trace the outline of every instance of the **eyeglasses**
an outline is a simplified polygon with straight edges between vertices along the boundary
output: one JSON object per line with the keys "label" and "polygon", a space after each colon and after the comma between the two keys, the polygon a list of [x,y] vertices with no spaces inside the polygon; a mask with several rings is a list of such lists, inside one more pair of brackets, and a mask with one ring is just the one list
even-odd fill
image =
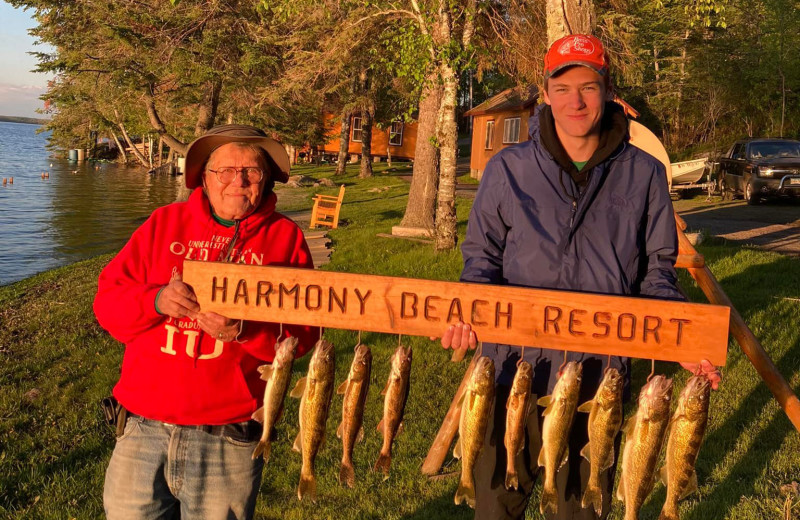
{"label": "eyeglasses", "polygon": [[264,171],[258,167],[244,167],[240,168],[232,167],[224,167],[216,170],[206,170],[214,173],[218,181],[223,184],[228,184],[234,181],[238,172],[241,172],[244,180],[245,178],[249,184],[258,184],[264,178]]}

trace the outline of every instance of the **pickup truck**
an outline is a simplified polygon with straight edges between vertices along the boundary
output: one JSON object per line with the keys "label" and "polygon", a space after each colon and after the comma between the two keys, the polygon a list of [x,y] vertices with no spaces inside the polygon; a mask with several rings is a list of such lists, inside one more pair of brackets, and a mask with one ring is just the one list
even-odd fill
{"label": "pickup truck", "polygon": [[755,204],[766,198],[781,196],[800,196],[800,141],[787,139],[767,138],[741,140],[734,143],[726,154],[719,159],[718,186],[724,199],[730,199],[740,193],[748,204]]}

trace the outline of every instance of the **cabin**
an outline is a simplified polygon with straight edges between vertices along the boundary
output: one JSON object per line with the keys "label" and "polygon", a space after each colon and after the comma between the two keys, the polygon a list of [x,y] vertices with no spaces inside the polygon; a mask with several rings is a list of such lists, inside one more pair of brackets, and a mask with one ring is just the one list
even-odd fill
{"label": "cabin", "polygon": [[[536,86],[525,88],[509,88],[468,111],[463,115],[473,117],[471,154],[470,161],[470,177],[480,180],[486,165],[493,155],[504,148],[528,140],[528,118],[533,115],[539,95]],[[629,118],[636,118],[640,115],[634,108],[619,97],[615,97],[614,101],[621,105]]]}
{"label": "cabin", "polygon": [[[414,160],[417,132],[417,122],[411,122],[395,121],[383,128],[373,125],[371,143],[371,154],[374,161],[390,159]],[[326,127],[332,128],[327,135],[331,138],[324,144],[316,147],[315,153],[334,160],[338,160],[340,144],[341,122],[338,115],[324,113]],[[351,121],[348,148],[348,152],[352,161],[358,160],[362,152],[362,117],[357,113],[351,116]]]}

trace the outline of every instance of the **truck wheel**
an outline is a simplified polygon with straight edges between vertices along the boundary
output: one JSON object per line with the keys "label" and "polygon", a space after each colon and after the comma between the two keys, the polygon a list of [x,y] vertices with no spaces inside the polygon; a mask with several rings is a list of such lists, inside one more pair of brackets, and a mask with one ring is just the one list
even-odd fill
{"label": "truck wheel", "polygon": [[744,195],[744,199],[749,205],[753,205],[757,204],[760,200],[760,196],[754,193],[752,182],[748,180],[745,188]]}
{"label": "truck wheel", "polygon": [[725,178],[719,178],[719,188],[721,195],[723,201],[729,201],[733,199],[733,193],[727,185]]}

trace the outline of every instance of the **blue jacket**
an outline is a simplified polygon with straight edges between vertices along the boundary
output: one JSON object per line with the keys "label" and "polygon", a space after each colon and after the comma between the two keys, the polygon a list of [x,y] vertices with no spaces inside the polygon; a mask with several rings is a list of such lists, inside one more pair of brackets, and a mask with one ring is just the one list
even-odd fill
{"label": "blue jacket", "polygon": [[[462,251],[464,264],[461,281],[672,299],[684,299],[677,288],[674,264],[677,251],[677,232],[664,168],[655,158],[628,143],[627,136],[611,155],[592,169],[585,187],[580,191],[570,175],[563,170],[542,144],[538,115],[541,105],[529,122],[531,140],[501,150],[487,164],[471,212]],[[525,358],[535,367],[534,392],[540,396],[549,394],[555,383],[557,371],[564,359],[564,352],[535,348],[525,348]],[[494,358],[498,384],[511,385],[520,347],[483,343],[483,354]],[[567,359],[584,361],[583,399],[591,398],[599,383],[608,358],[572,352]],[[612,358],[612,365],[629,372],[629,361],[625,358]]]}

